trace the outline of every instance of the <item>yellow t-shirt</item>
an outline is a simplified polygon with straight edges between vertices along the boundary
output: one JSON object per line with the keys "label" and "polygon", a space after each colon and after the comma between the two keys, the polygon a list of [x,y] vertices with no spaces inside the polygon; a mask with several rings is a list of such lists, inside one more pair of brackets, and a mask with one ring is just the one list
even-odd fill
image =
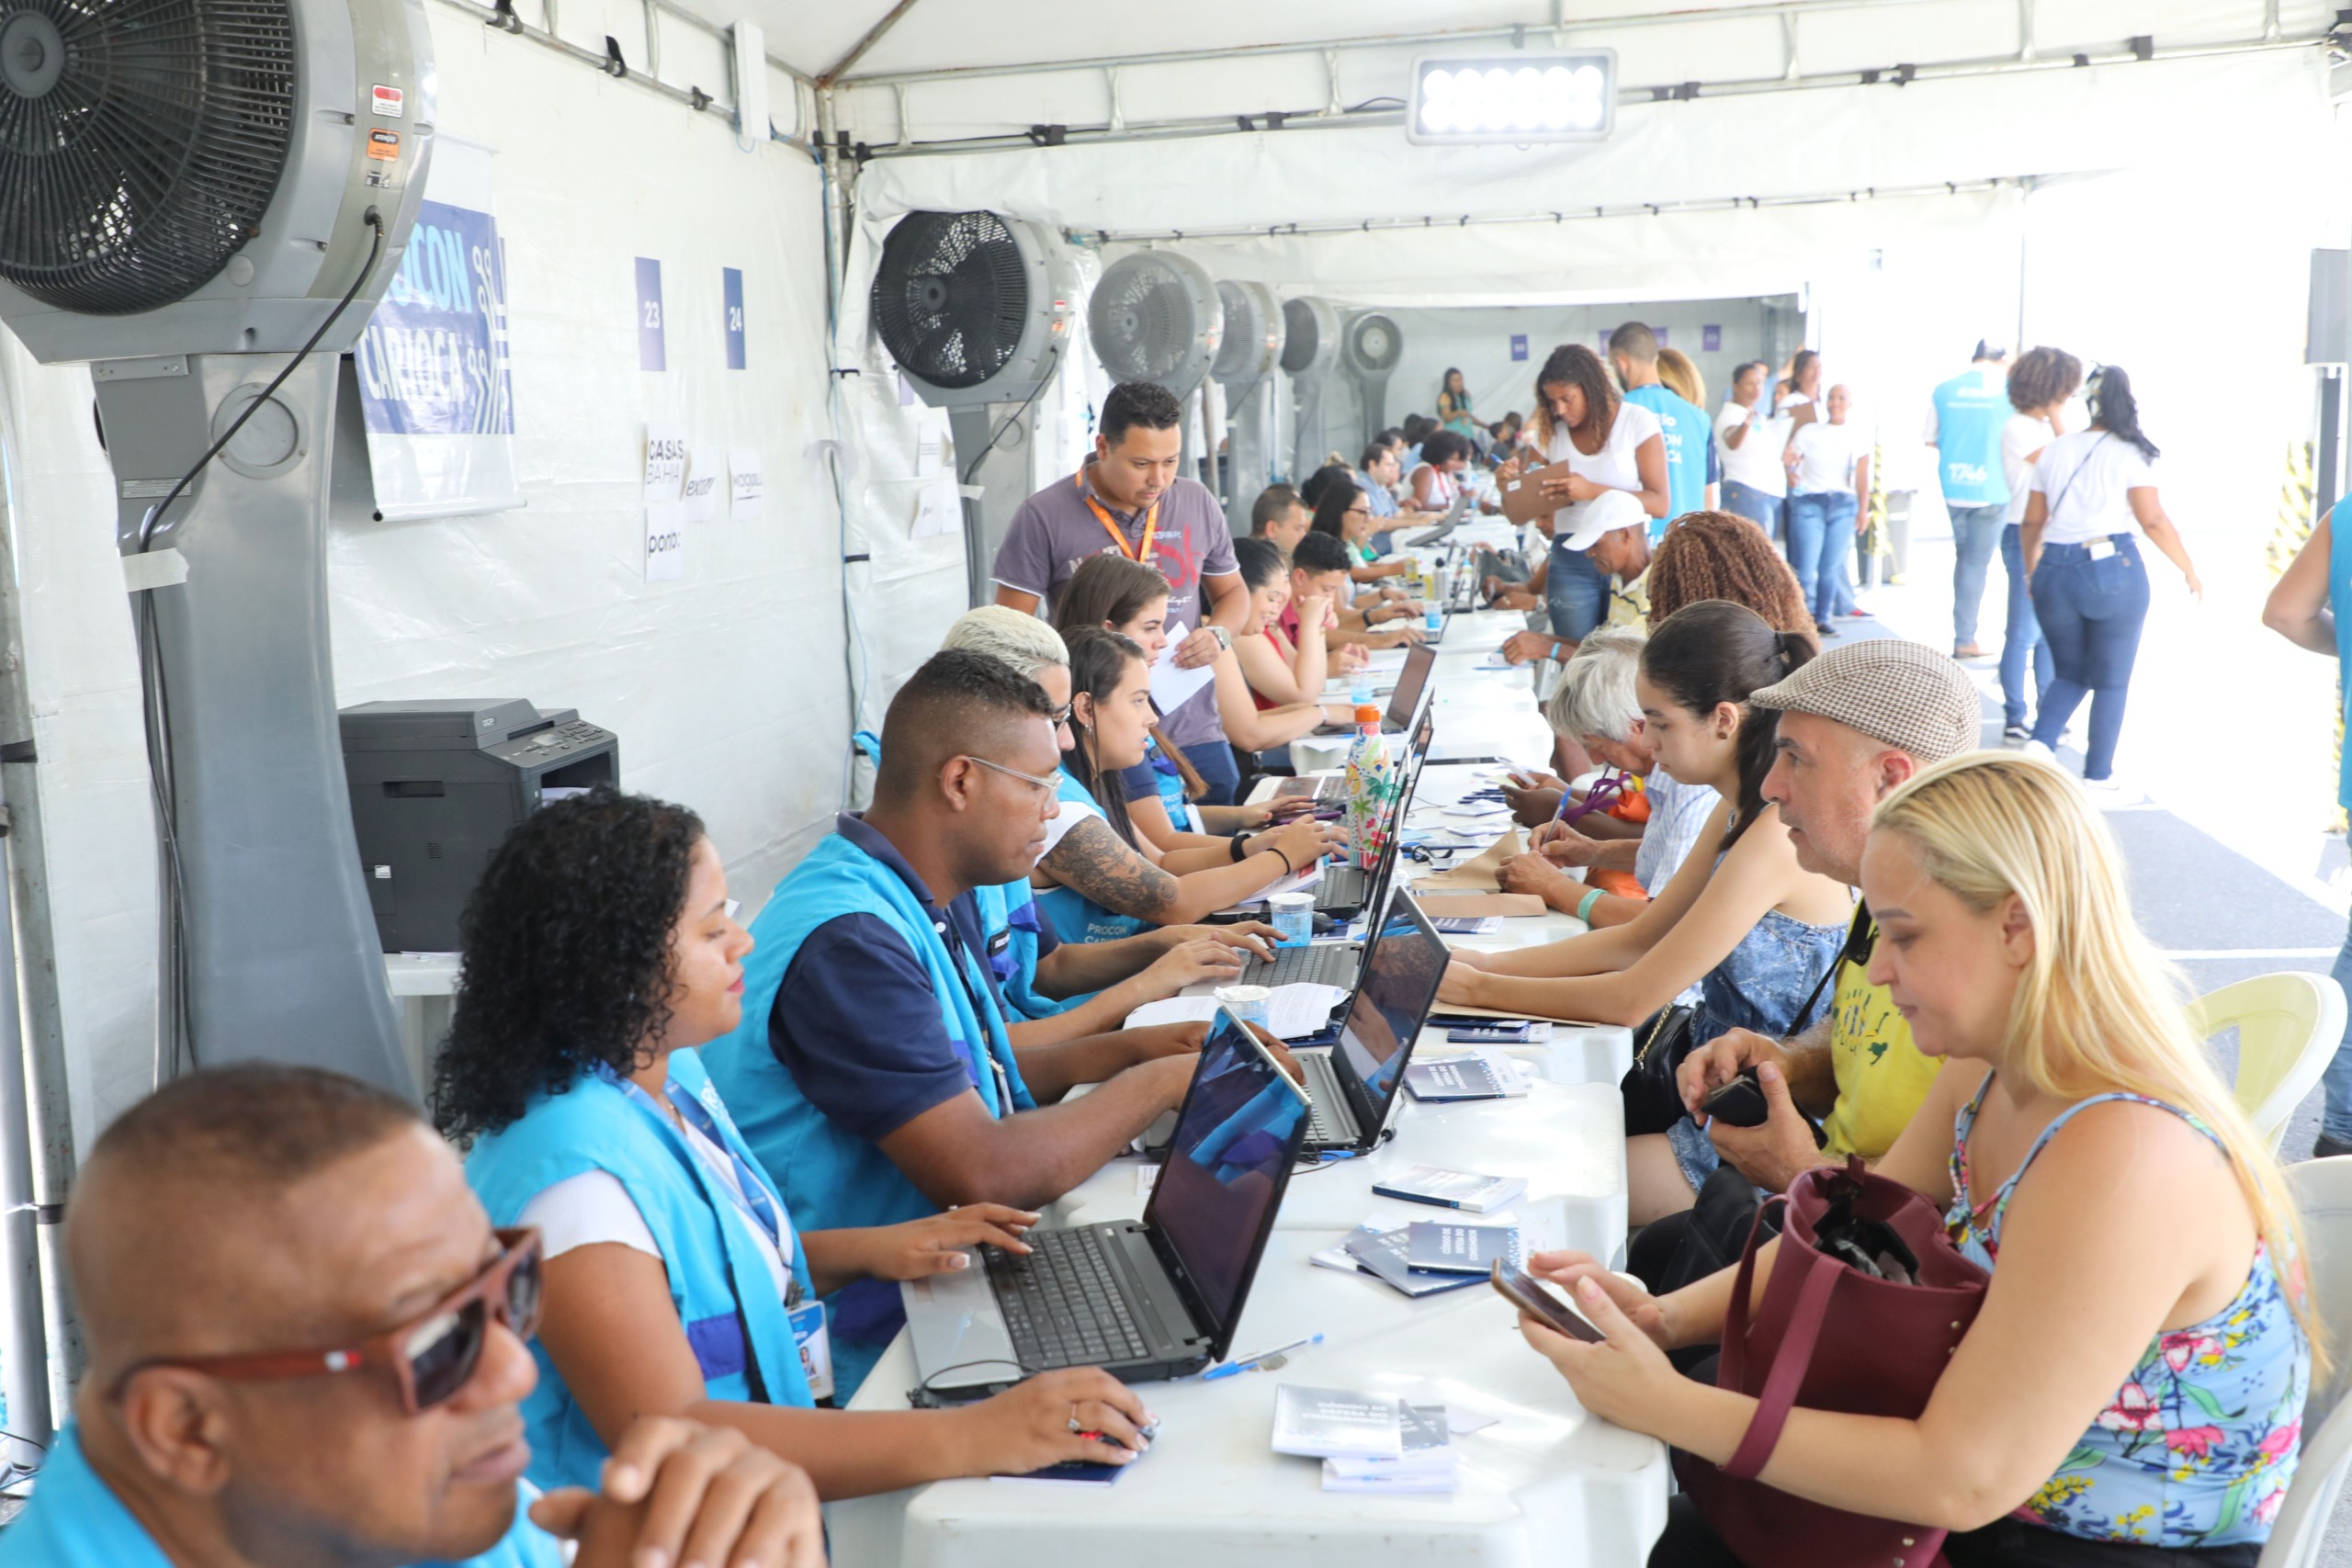
{"label": "yellow t-shirt", "polygon": [[[1830,1046],[1838,1093],[1831,1112],[1824,1119],[1825,1154],[1840,1161],[1852,1153],[1872,1162],[1882,1158],[1917,1111],[1941,1067],[1941,1059],[1926,1057],[1914,1046],[1908,1023],[1894,1005],[1887,990],[1868,981],[1868,962],[1853,963],[1840,955]],[[1869,921],[1867,908],[1858,908],[1857,921]],[[1867,953],[1868,942],[1849,944]],[[1868,938],[1875,940],[1875,924],[1868,926]]]}
{"label": "yellow t-shirt", "polygon": [[1605,623],[1613,626],[1632,626],[1638,629],[1646,627],[1649,615],[1649,601],[1645,571],[1630,582],[1612,579]]}

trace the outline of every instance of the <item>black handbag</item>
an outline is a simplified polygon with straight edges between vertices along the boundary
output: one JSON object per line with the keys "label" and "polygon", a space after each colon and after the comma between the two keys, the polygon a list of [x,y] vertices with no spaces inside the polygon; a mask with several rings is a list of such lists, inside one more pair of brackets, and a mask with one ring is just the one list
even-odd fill
{"label": "black handbag", "polygon": [[1620,1085],[1626,1136],[1661,1134],[1687,1114],[1676,1082],[1679,1068],[1692,1048],[1700,1009],[1692,1004],[1673,1004],[1655,1014],[1644,1026],[1641,1044]]}

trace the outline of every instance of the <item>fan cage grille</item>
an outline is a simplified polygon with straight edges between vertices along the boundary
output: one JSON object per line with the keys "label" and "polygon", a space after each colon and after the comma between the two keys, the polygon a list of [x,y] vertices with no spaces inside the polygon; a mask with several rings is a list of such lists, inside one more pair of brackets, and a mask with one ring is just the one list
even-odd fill
{"label": "fan cage grille", "polygon": [[1030,285],[1018,243],[1005,221],[988,210],[956,213],[918,211],[908,214],[887,236],[869,299],[873,323],[888,353],[905,373],[943,390],[976,388],[1003,371],[1017,353],[1030,310]]}
{"label": "fan cage grille", "polygon": [[1099,356],[1114,381],[1145,380],[1165,384],[1174,380],[1199,349],[1201,334],[1192,286],[1183,275],[1148,253],[1127,257],[1106,270],[1090,303],[1090,335]]}
{"label": "fan cage grille", "polygon": [[8,0],[4,11],[46,16],[63,40],[64,66],[52,87],[31,97],[0,82],[0,277],[45,303],[84,314],[118,315],[156,309],[181,299],[216,276],[232,255],[256,237],[289,157],[296,113],[298,50],[289,0]]}
{"label": "fan cage grille", "polygon": [[1295,375],[1306,369],[1314,364],[1323,345],[1323,325],[1318,314],[1310,302],[1304,299],[1293,299],[1283,302],[1285,339],[1281,359],[1283,371]]}

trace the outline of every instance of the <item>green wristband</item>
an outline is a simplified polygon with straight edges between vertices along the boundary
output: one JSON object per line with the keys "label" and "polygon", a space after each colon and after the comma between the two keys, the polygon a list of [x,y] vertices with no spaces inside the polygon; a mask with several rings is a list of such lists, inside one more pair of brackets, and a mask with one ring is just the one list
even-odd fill
{"label": "green wristband", "polygon": [[1595,887],[1589,889],[1581,897],[1575,913],[1577,919],[1589,924],[1590,911],[1603,893],[1602,889]]}

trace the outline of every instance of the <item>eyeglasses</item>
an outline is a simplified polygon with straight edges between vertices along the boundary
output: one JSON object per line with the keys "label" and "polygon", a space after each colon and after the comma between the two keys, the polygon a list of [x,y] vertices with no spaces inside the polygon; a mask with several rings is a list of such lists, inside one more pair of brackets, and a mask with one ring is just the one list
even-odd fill
{"label": "eyeglasses", "polygon": [[477,1368],[493,1319],[526,1341],[535,1335],[541,1314],[541,1235],[536,1226],[496,1230],[502,1251],[481,1273],[421,1315],[347,1347],[199,1358],[158,1358],[134,1364],[117,1381],[112,1396],[119,1400],[131,1377],[147,1369],[165,1367],[195,1371],[223,1381],[266,1381],[334,1374],[370,1368],[389,1368],[400,1389],[405,1412],[413,1416],[449,1401],[469,1382]]}
{"label": "eyeglasses", "polygon": [[1057,782],[1050,777],[1038,777],[977,755],[965,754],[963,759],[981,766],[1023,781],[1042,791],[1057,794]]}
{"label": "eyeglasses", "polygon": [[1074,703],[1065,703],[1051,711],[1047,716],[1054,727],[1059,728],[1069,722],[1074,709]]}
{"label": "eyeglasses", "polygon": [[1346,515],[1352,516],[1371,516],[1371,510],[1368,505],[1351,506],[1346,509]]}

